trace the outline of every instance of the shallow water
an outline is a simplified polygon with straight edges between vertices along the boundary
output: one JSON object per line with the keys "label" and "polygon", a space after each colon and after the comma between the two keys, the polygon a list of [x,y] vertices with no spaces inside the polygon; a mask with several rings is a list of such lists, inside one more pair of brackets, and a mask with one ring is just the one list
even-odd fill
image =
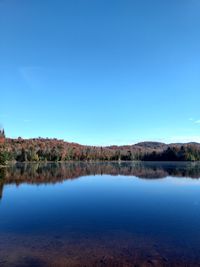
{"label": "shallow water", "polygon": [[13,165],[0,170],[0,266],[80,266],[136,266],[200,266],[200,163],[134,163],[85,163],[47,164],[23,164]]}

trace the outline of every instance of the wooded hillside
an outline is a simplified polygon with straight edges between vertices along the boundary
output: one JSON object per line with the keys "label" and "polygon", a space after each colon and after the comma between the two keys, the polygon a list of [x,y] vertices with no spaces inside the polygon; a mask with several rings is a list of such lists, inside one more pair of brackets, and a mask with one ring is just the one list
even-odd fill
{"label": "wooded hillside", "polygon": [[19,162],[36,161],[94,161],[98,160],[103,161],[116,161],[120,160],[125,161],[137,160],[152,161],[196,161],[200,160],[200,143],[174,144],[167,144],[156,142],[144,142],[133,145],[100,147],[94,146],[87,146],[56,139],[46,139],[42,138],[26,139],[19,138],[17,139],[5,138],[3,142],[0,143],[0,165],[8,161],[17,161]]}

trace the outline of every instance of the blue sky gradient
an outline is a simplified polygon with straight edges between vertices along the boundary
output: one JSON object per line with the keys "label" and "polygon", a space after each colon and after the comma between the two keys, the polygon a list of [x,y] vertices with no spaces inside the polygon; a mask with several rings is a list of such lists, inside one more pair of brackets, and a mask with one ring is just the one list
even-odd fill
{"label": "blue sky gradient", "polygon": [[0,93],[1,97],[0,112],[0,122],[5,129],[8,137],[54,137],[70,141],[93,145],[130,144],[146,140],[154,140],[168,142],[175,142],[200,141],[200,4],[200,0],[134,0],[47,0],[0,0]]}

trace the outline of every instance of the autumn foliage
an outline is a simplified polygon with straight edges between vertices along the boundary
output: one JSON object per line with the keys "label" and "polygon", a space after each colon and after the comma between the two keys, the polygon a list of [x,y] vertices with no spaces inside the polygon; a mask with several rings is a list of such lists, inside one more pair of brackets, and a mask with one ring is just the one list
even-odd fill
{"label": "autumn foliage", "polygon": [[131,161],[135,160],[154,161],[195,161],[200,160],[200,144],[196,143],[180,144],[173,144],[167,145],[163,143],[153,142],[143,142],[135,145],[119,146],[109,146],[105,147],[95,146],[87,146],[56,139],[41,138],[25,139],[21,138],[13,139],[4,137],[4,141],[0,145],[0,159],[3,161],[31,162],[46,161],[117,161]]}

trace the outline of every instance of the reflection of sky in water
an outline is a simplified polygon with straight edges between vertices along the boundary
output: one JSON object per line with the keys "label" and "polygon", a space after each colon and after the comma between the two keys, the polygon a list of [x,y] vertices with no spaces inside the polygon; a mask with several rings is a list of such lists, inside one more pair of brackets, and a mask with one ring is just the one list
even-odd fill
{"label": "reflection of sky in water", "polygon": [[65,182],[53,185],[31,185],[23,184],[19,186],[15,186],[9,185],[4,188],[4,193],[0,208],[1,217],[0,226],[0,231],[39,231],[54,230],[58,227],[59,230],[76,229],[83,229],[99,231],[108,230],[112,228],[121,229],[125,228],[131,231],[139,231],[148,230],[156,233],[169,234],[168,231],[172,234],[176,235],[184,231],[184,235],[190,234],[199,226],[200,212],[198,205],[200,198],[200,181],[190,179],[168,178],[161,180],[144,180],[122,176],[115,177],[106,175],[104,176],[87,176],[77,180]]}
{"label": "reflection of sky in water", "polygon": [[[168,177],[164,179],[140,179],[134,176],[91,175],[72,180],[66,180],[60,183],[39,185],[22,183],[18,186],[13,184],[9,185],[4,184],[3,196],[0,202],[0,233],[10,235],[26,235],[30,236],[37,235],[61,235],[64,239],[69,237],[73,232],[73,238],[78,240],[80,236],[85,234],[93,238],[98,235],[109,235],[112,233],[120,233],[125,232],[131,235],[138,235],[155,240],[159,241],[172,250],[176,248],[182,243],[186,244],[195,251],[200,244],[200,180],[196,179]],[[188,249],[184,251],[185,256],[190,253]]]}

